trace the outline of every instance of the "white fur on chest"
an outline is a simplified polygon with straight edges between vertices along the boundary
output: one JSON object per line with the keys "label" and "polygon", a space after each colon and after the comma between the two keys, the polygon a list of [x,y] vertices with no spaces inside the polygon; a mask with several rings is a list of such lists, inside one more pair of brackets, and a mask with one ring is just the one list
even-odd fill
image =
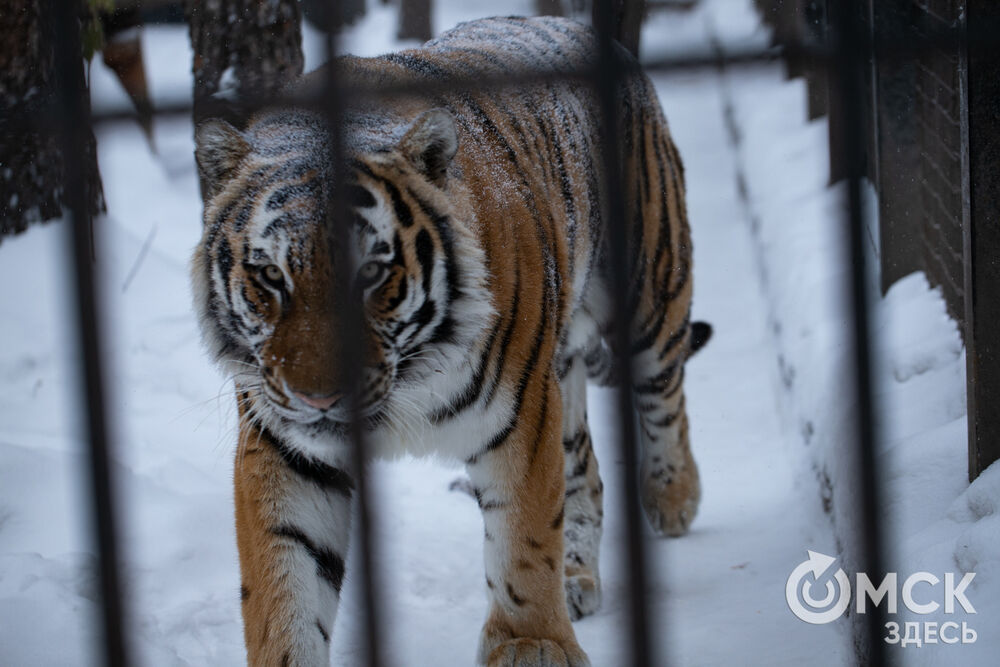
{"label": "white fur on chest", "polygon": [[[419,373],[421,381],[395,387],[384,408],[385,419],[378,427],[363,434],[364,444],[370,458],[394,459],[407,455],[419,457],[433,456],[447,461],[462,462],[480,451],[491,434],[500,430],[511,417],[513,398],[510,391],[500,383],[490,401],[481,399],[458,414],[434,424],[429,417],[449,404],[469,381],[478,356],[470,350],[459,350],[457,346],[450,346],[452,355],[436,354],[419,362],[430,367],[431,373]],[[347,438],[315,433],[310,427],[287,422],[273,429],[284,438],[289,446],[307,456],[332,465],[343,466],[349,459],[350,443]]]}

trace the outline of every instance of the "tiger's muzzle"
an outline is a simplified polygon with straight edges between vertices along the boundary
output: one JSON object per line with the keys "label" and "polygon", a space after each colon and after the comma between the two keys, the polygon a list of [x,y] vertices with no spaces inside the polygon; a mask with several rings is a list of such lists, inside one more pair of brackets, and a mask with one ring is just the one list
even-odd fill
{"label": "tiger's muzzle", "polygon": [[338,424],[348,424],[352,417],[350,389],[355,389],[358,408],[356,416],[367,421],[377,416],[388,399],[395,375],[391,366],[381,362],[378,366],[365,368],[357,387],[345,387],[339,390],[316,391],[292,386],[286,379],[280,378],[280,369],[262,372],[262,392],[270,407],[283,418],[305,424],[310,424],[323,420]]}

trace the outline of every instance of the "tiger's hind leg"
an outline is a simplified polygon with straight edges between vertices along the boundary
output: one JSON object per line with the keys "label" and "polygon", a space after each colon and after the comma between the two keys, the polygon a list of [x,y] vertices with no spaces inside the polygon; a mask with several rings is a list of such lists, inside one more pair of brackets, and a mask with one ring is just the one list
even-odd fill
{"label": "tiger's hind leg", "polygon": [[570,619],[575,620],[596,612],[601,603],[601,590],[598,565],[603,513],[603,485],[600,479],[597,460],[594,454],[586,417],[586,392],[587,368],[583,358],[578,355],[571,358],[560,381],[563,403],[563,443],[565,454],[564,474],[566,479],[564,537],[564,559],[566,598]]}
{"label": "tiger's hind leg", "polygon": [[[701,493],[698,470],[691,452],[683,386],[685,362],[692,352],[699,335],[693,335],[690,320],[692,293],[692,245],[686,211],[683,167],[665,122],[641,123],[642,113],[632,118],[635,150],[629,162],[626,191],[635,193],[625,218],[642,226],[630,230],[637,241],[630,249],[635,273],[632,277],[634,313],[631,324],[630,349],[632,380],[642,450],[640,470],[640,499],[653,530],[660,535],[677,536],[686,533],[697,512]],[[648,117],[661,116],[653,95],[645,112]],[[650,92],[649,80],[638,82]]]}

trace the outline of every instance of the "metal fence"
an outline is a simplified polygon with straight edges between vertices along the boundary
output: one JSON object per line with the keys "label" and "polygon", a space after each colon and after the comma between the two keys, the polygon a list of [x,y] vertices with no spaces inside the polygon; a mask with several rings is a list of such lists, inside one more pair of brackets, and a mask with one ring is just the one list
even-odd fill
{"label": "metal fence", "polygon": [[[865,25],[865,0],[843,0],[829,5],[830,24],[822,39],[796,37],[786,42],[782,52],[830,73],[833,119],[842,130],[842,140],[830,148],[843,167],[847,183],[842,229],[849,249],[843,260],[850,270],[854,386],[859,412],[856,446],[860,464],[855,488],[842,490],[861,498],[857,520],[863,550],[857,564],[878,582],[883,574],[883,535],[878,519],[878,469],[875,454],[876,417],[872,399],[871,305],[866,291],[865,232],[867,225],[861,190],[866,171],[865,70],[876,58],[908,58],[928,49],[951,45],[985,59],[996,46],[997,24],[983,21],[936,28],[923,33],[919,40],[875,40]],[[99,548],[100,582],[105,663],[116,666],[130,664],[126,609],[121,596],[115,496],[109,463],[112,447],[101,350],[100,295],[95,282],[83,168],[72,156],[82,155],[92,123],[113,123],[131,118],[129,113],[113,112],[92,117],[83,90],[72,84],[81,53],[75,3],[55,3],[58,100],[52,116],[66,158],[65,201],[72,221],[78,333],[83,372],[78,395],[84,404],[90,456],[94,528]],[[604,123],[603,139],[607,200],[603,218],[609,222],[609,254],[614,276],[616,338],[624,342],[628,335],[626,238],[614,224],[623,220],[624,202],[619,166],[621,140],[615,130],[617,82],[628,73],[613,49],[615,0],[595,0],[594,16],[598,37],[597,67],[568,75],[539,72],[532,77],[448,82],[449,89],[478,90],[546,81],[556,76],[576,76],[592,83]],[[632,392],[621,389],[617,411],[624,463],[621,474],[626,497],[622,519],[627,527],[628,603],[627,610],[628,648],[620,663],[639,666],[663,664],[652,652],[646,603],[647,571],[637,486],[633,481],[638,462]],[[371,538],[369,496],[362,474],[356,474],[362,571],[367,659],[369,665],[383,664],[378,638],[380,634],[378,577],[372,566],[377,545]],[[687,53],[643,64],[647,71],[667,72],[725,67],[731,69],[773,60],[780,55],[773,49]],[[344,151],[339,131],[346,88],[330,67],[325,90],[318,100],[332,131],[334,164]],[[863,664],[885,665],[884,618],[877,607],[862,626]],[[358,335],[345,337],[343,355],[348,368],[358,368]],[[631,387],[627,344],[616,345],[622,387]],[[352,432],[355,470],[359,470],[365,435],[356,420]],[[331,206],[334,222],[344,219],[342,184],[334,183]],[[193,109],[185,106],[154,109],[156,115],[190,114]],[[353,90],[356,94],[432,92],[423,86],[421,91]],[[345,322],[357,334],[360,323],[356,310]],[[327,45],[331,58],[338,52],[332,34]]]}

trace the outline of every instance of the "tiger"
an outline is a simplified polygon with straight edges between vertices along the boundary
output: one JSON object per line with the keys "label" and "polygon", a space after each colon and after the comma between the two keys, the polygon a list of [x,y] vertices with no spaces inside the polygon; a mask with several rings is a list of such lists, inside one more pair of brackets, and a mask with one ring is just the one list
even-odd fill
{"label": "tiger", "polygon": [[[615,382],[617,349],[612,333],[612,274],[605,239],[616,226],[628,237],[630,330],[628,346],[641,446],[640,495],[649,523],[660,536],[686,533],[697,511],[702,490],[691,449],[683,386],[685,361],[712,333],[709,324],[691,321],[692,252],[682,163],[650,80],[635,67],[619,89],[625,219],[602,220],[607,199],[597,98],[591,86],[578,78],[548,80],[488,91],[455,90],[405,98],[376,97],[349,105],[342,122],[343,160],[334,166],[326,116],[302,104],[259,109],[241,124],[214,117],[196,127],[195,156],[204,196],[203,234],[191,264],[194,299],[207,352],[234,381],[240,427],[234,466],[234,497],[245,649],[250,665],[326,665],[344,577],[355,478],[350,444],[353,418],[363,434],[367,457],[433,456],[463,464],[484,522],[485,586],[491,603],[479,638],[477,662],[484,665],[589,665],[571,624],[600,606],[599,552],[603,489],[587,423],[586,382]],[[573,72],[593,65],[597,42],[592,29],[567,19],[509,17],[466,22],[421,47],[372,58],[341,56],[334,65],[346,83],[388,88],[538,72]],[[352,295],[360,302],[362,362],[348,378],[343,361],[345,301]],[[328,211],[336,178],[341,184],[344,222],[339,228]],[[309,74],[295,84],[304,90],[326,74]]]}

